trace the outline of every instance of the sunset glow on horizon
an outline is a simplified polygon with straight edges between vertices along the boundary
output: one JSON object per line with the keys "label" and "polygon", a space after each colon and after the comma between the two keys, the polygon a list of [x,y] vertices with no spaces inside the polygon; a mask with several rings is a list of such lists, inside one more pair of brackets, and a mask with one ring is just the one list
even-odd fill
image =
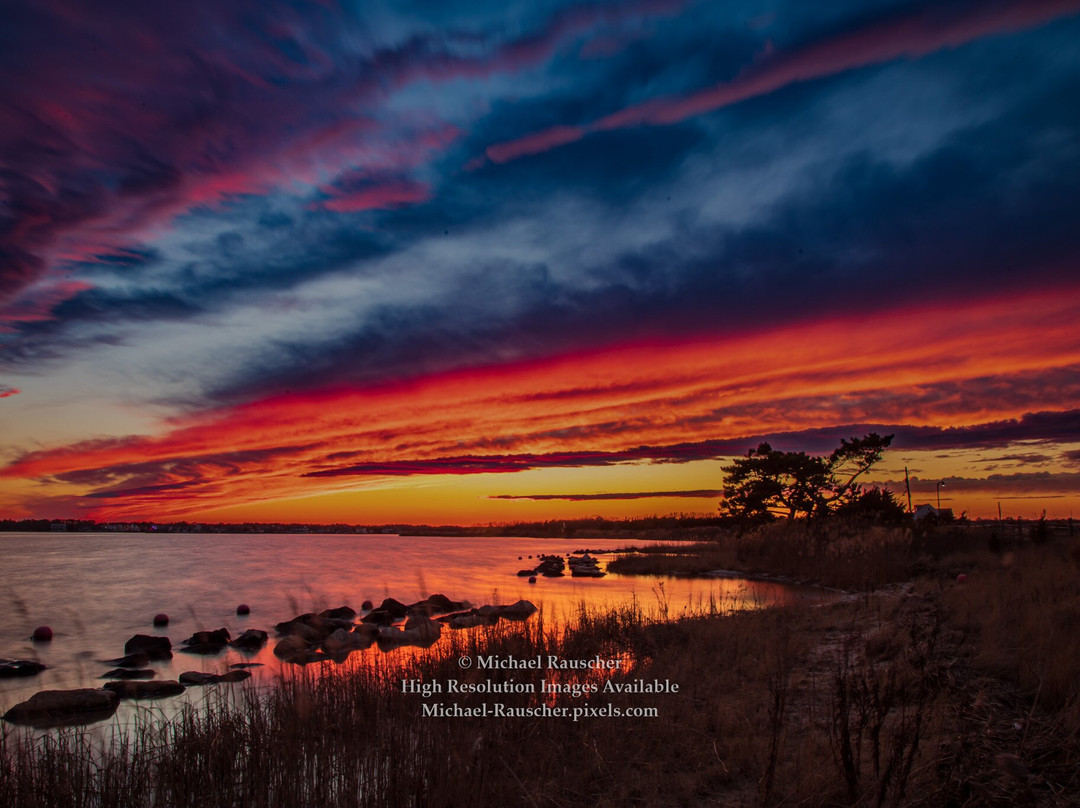
{"label": "sunset glow on horizon", "polygon": [[456,524],[717,511],[724,466],[764,440],[783,450],[827,453],[842,440],[874,431],[896,437],[869,481],[901,494],[908,473],[915,502],[935,502],[972,516],[1071,517],[1080,507],[1080,243],[1072,212],[1079,179],[1080,2],[840,3],[812,10],[796,3],[642,2],[448,9],[419,3],[412,13],[327,5],[193,3],[189,9],[109,7],[93,18],[58,0],[0,21],[17,44],[0,64],[0,373],[0,518]]}

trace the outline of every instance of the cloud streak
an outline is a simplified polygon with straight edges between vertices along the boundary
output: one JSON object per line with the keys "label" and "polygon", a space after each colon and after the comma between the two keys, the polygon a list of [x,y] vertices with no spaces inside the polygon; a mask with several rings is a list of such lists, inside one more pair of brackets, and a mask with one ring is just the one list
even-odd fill
{"label": "cloud streak", "polygon": [[484,152],[491,162],[500,164],[575,142],[593,133],[640,126],[665,126],[774,92],[781,88],[903,58],[915,59],[947,48],[955,48],[982,38],[1042,25],[1057,18],[1080,13],[1080,3],[1075,0],[1026,0],[1019,2],[956,3],[949,5],[936,5],[870,24],[766,59],[734,79],[685,96],[659,98],[624,108],[585,125],[560,125],[490,146]]}

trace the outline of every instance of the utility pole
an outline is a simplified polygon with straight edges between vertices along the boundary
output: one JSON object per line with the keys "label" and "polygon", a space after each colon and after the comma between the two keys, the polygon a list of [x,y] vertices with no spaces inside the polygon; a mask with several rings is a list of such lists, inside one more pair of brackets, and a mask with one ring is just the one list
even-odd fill
{"label": "utility pole", "polygon": [[913,511],[912,506],[911,494],[908,467],[905,466],[905,485],[907,498],[908,510],[909,514]]}

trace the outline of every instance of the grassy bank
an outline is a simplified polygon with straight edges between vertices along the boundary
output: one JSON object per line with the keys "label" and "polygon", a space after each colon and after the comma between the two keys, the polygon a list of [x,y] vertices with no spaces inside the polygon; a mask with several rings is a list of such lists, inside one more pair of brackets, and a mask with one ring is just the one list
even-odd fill
{"label": "grassy bank", "polygon": [[[279,806],[952,805],[1080,805],[1080,660],[1080,557],[1074,545],[1060,541],[995,550],[960,542],[950,551],[926,555],[914,579],[817,608],[785,608],[719,616],[708,611],[666,623],[635,607],[609,612],[584,612],[567,631],[538,619],[453,634],[429,652],[375,665],[327,666],[321,676],[299,671],[266,692],[238,689],[166,725],[148,721],[121,743],[102,745],[86,732],[68,730],[41,739],[7,726],[0,747],[0,806]],[[428,699],[403,691],[402,681],[539,684],[541,679],[601,687],[610,674],[613,682],[656,681],[678,684],[678,692],[538,697],[528,693],[437,694]],[[422,705],[436,701],[471,708],[499,702],[512,707],[606,705],[656,711],[639,717],[425,718]],[[618,659],[630,669],[604,673],[462,668],[459,659],[486,656]]]}
{"label": "grassy bank", "polygon": [[974,559],[986,551],[993,555],[1055,539],[1067,544],[1072,538],[1062,527],[1059,535],[1038,532],[1038,521],[1024,532],[1014,526],[978,525],[943,525],[916,531],[908,527],[870,526],[836,519],[807,530],[803,522],[778,521],[747,531],[726,530],[715,533],[708,541],[678,545],[663,544],[631,546],[607,566],[608,571],[623,574],[697,575],[722,570],[789,579],[860,592],[908,580],[919,575],[940,570],[943,561],[957,559],[964,554]]}

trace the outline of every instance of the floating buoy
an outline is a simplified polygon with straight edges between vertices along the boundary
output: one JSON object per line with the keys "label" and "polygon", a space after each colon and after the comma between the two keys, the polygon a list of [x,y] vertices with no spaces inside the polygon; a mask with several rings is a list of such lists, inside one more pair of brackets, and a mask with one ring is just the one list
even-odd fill
{"label": "floating buoy", "polygon": [[238,615],[246,615],[250,614],[250,608],[245,602],[237,606],[236,613]]}
{"label": "floating buoy", "polygon": [[154,616],[153,621],[153,625],[158,627],[165,626],[169,625],[169,616],[164,613],[159,613]]}
{"label": "floating buoy", "polygon": [[32,637],[33,641],[42,642],[47,642],[53,640],[53,632],[50,626],[38,626],[33,632]]}

